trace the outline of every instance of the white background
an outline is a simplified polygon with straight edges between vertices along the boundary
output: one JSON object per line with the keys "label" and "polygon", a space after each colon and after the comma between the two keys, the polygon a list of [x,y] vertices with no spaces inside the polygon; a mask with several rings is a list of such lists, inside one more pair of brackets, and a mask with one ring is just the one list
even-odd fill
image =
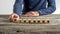
{"label": "white background", "polygon": [[[13,7],[15,0],[0,0],[0,14],[11,14],[13,11]],[[56,5],[57,9],[56,10],[53,14],[60,14],[60,0],[56,0]]]}

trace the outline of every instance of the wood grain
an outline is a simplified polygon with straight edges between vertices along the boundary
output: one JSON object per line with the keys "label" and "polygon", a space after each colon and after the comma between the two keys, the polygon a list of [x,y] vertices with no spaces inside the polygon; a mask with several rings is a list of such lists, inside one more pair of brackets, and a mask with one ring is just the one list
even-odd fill
{"label": "wood grain", "polygon": [[[8,19],[9,15],[0,15],[0,34],[60,34],[60,16],[59,18],[60,15],[47,15],[44,17],[45,16],[40,16],[42,20],[42,18],[43,18],[47,19],[48,18],[50,19],[51,17],[51,23],[47,24],[22,24],[10,22],[9,21]],[[22,16],[22,18],[23,18],[23,17]],[[55,21],[57,22],[54,22]],[[47,18],[46,18],[46,17],[47,17]]]}

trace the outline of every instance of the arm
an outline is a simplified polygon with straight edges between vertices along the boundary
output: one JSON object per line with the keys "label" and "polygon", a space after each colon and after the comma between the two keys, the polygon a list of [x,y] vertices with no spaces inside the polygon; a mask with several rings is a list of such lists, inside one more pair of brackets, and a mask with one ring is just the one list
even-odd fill
{"label": "arm", "polygon": [[43,9],[39,10],[40,15],[44,15],[53,13],[56,9],[55,0],[47,0],[48,2],[48,7],[45,9]]}
{"label": "arm", "polygon": [[14,5],[13,12],[19,15],[22,13],[22,8],[23,0],[16,0],[15,4]]}

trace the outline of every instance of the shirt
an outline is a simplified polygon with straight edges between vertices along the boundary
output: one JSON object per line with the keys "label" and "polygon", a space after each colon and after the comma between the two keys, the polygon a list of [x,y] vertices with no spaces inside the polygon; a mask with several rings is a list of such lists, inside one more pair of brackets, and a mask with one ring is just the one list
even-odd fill
{"label": "shirt", "polygon": [[[56,9],[56,5],[55,0],[16,0],[16,3],[15,1],[13,12],[19,15],[22,14],[24,14],[30,11],[38,11],[40,15],[44,15],[53,13]],[[22,3],[24,5],[22,10]]]}

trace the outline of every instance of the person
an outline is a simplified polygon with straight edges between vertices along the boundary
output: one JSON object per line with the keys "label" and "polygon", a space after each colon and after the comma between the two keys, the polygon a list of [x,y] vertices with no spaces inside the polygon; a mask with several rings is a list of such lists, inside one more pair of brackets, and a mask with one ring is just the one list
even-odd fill
{"label": "person", "polygon": [[[55,0],[16,0],[15,4],[14,5],[13,12],[10,16],[10,17],[12,20],[17,19],[19,19],[19,15],[32,16],[36,16],[45,15],[52,14],[56,9],[56,5]],[[23,10],[22,7],[22,3],[23,5]],[[15,15],[15,19],[14,17]]]}

